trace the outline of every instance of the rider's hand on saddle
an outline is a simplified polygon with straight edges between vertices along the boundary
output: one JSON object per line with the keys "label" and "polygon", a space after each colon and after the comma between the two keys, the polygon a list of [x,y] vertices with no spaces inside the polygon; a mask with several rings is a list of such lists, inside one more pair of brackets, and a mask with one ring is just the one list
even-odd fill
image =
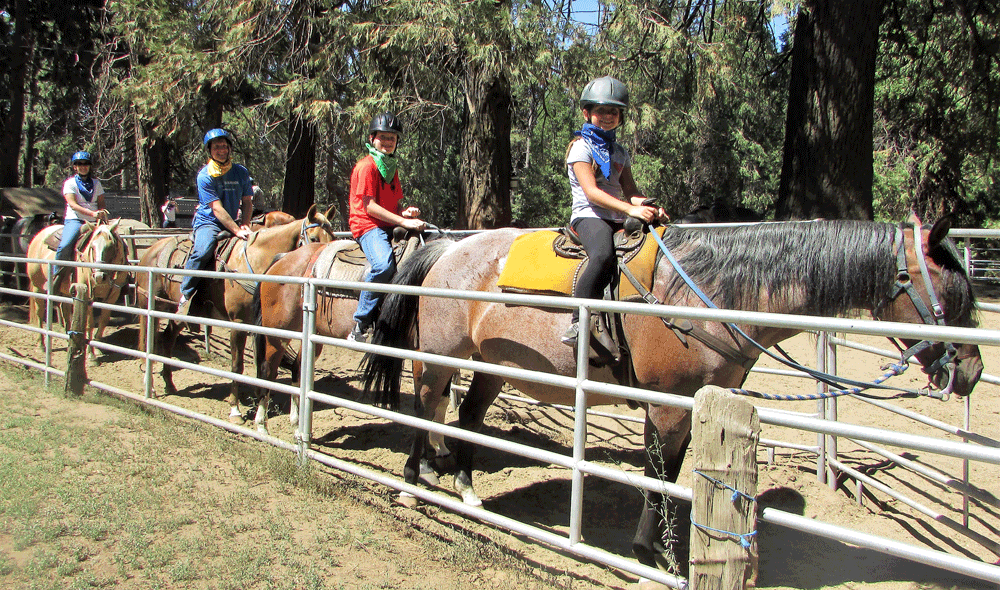
{"label": "rider's hand on saddle", "polygon": [[400,215],[401,217],[409,219],[415,219],[419,217],[421,212],[420,209],[414,206],[410,206],[403,211]]}
{"label": "rider's hand on saddle", "polygon": [[419,219],[414,219],[404,218],[403,222],[401,226],[408,230],[413,231],[423,231],[426,227],[426,222]]}
{"label": "rider's hand on saddle", "polygon": [[248,239],[252,232],[248,226],[240,226],[239,230],[236,232],[235,236],[239,238],[244,240]]}
{"label": "rider's hand on saddle", "polygon": [[108,219],[109,213],[106,209],[100,209],[94,213],[96,220],[107,223]]}

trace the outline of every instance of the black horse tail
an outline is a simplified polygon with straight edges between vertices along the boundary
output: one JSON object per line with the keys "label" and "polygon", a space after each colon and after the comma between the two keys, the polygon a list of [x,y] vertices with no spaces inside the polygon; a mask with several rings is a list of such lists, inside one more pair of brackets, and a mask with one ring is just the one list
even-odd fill
{"label": "black horse tail", "polygon": [[[403,348],[416,348],[415,327],[420,296],[389,293],[384,297],[371,340],[371,344]],[[366,352],[360,366],[363,373],[364,396],[373,395],[375,405],[397,409],[399,405],[403,359]],[[401,263],[390,284],[414,286],[419,286],[435,263],[454,242],[450,239],[437,239],[417,249]]]}

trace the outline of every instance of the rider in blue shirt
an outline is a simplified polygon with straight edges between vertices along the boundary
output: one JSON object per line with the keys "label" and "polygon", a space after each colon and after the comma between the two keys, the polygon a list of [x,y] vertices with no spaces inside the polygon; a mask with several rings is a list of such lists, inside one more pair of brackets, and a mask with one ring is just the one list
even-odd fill
{"label": "rider in blue shirt", "polygon": [[[251,232],[248,226],[252,211],[252,181],[247,168],[231,162],[232,140],[228,132],[223,129],[212,129],[205,134],[204,143],[210,157],[208,164],[198,173],[197,184],[199,203],[192,221],[193,247],[185,268],[195,270],[207,268],[215,258],[216,248],[220,232],[227,231],[241,239],[247,239]],[[185,276],[181,285],[181,297],[177,313],[186,314],[201,277]],[[235,219],[240,218],[240,225]]]}

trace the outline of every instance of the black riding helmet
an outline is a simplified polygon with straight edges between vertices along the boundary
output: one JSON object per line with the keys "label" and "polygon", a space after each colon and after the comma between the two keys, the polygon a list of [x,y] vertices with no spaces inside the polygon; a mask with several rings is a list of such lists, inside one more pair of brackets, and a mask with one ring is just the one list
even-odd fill
{"label": "black riding helmet", "polygon": [[383,112],[372,119],[369,129],[369,136],[374,136],[378,131],[393,133],[397,135],[400,140],[402,136],[402,125],[393,113],[387,112]]}
{"label": "black riding helmet", "polygon": [[606,105],[620,108],[623,112],[629,106],[629,92],[624,83],[610,76],[593,79],[584,89],[581,95],[580,102],[581,108],[588,109],[595,105]]}

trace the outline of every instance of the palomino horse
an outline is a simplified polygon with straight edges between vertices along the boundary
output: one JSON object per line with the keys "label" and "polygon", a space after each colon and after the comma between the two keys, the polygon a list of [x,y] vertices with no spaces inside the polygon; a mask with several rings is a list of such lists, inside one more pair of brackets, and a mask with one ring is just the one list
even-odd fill
{"label": "palomino horse", "polygon": [[[77,243],[75,261],[102,264],[127,265],[125,243],[116,233],[121,220],[117,219],[109,223],[86,224]],[[58,280],[59,284],[53,287],[53,294],[68,296],[71,283],[78,282],[88,284],[93,302],[116,303],[128,277],[127,271],[108,271],[101,268],[79,267],[66,277],[72,276],[74,280]],[[57,245],[56,236],[62,229],[63,225],[53,225],[42,230],[31,240],[27,253],[28,258],[54,260]],[[32,293],[45,293],[50,268],[48,264],[29,263],[26,267]],[[42,325],[44,300],[31,296],[29,308],[30,322]],[[102,309],[97,323],[95,339],[100,339],[110,319],[110,310]],[[63,304],[62,311],[63,321],[67,331],[71,310],[71,304]],[[88,319],[88,341],[94,332],[92,322]],[[95,350],[91,347],[91,357],[96,356]]]}
{"label": "palomino horse", "polygon": [[[945,238],[951,224],[944,219],[928,229],[918,226],[845,221],[816,221],[702,230],[662,227],[664,243],[696,285],[720,308],[835,317],[867,309],[882,320],[937,323],[935,316],[921,314],[939,302],[948,325],[974,326],[975,297],[952,243]],[[570,323],[569,311],[430,297],[388,295],[372,342],[460,358],[476,355],[490,363],[572,376],[576,374],[575,351],[561,343],[559,336]],[[691,329],[677,334],[660,318],[630,314],[623,318],[623,335],[630,351],[635,378],[640,387],[690,396],[707,383],[726,388],[738,387],[761,352],[722,323],[692,320]],[[497,281],[519,230],[503,229],[477,235],[455,243],[435,242],[417,251],[398,271],[393,283],[497,293]],[[645,438],[647,449],[646,475],[676,481],[690,436],[691,416],[686,410],[647,404]],[[983,371],[977,346],[928,343],[916,354],[935,386],[963,395],[969,394]],[[455,368],[413,363],[416,415],[443,419],[448,387]],[[655,260],[650,289],[656,301],[671,305],[706,307],[662,253]],[[477,371],[459,411],[460,427],[477,431],[505,379]],[[655,567],[654,542],[661,538],[663,496],[649,491],[632,548],[641,563]],[[390,405],[398,402],[401,359],[370,355],[365,372],[366,389],[377,389],[377,401]],[[473,453],[470,444],[458,443],[456,485],[467,503],[478,503],[471,480]],[[511,379],[510,384],[540,401],[573,405],[575,391]],[[741,325],[743,332],[767,348],[796,334],[797,330]],[[427,437],[417,432],[405,470],[406,482],[416,483]],[[592,381],[618,382],[610,366],[590,370]],[[590,394],[589,405],[620,403],[618,398]],[[438,459],[448,452],[438,448]]]}
{"label": "palomino horse", "polygon": [[[311,244],[298,249],[279,259],[268,271],[266,275],[361,281],[368,262],[354,240],[338,240],[327,244]],[[302,328],[303,285],[299,283],[287,283],[262,281],[259,290],[259,324],[265,327],[300,332]],[[357,307],[358,291],[324,288],[317,295],[315,334],[328,337],[345,339],[354,325],[353,314]],[[254,341],[258,378],[274,381],[289,341],[273,336],[256,335]],[[401,262],[417,248],[421,237],[402,233],[395,247],[397,260]],[[261,387],[258,397],[257,426],[260,431],[267,432],[266,421],[271,389]],[[292,400],[288,416],[293,427],[298,423],[298,405]],[[315,356],[321,353],[322,345],[314,344]],[[293,370],[293,381],[298,381],[297,366]]]}
{"label": "palomino horse", "polygon": [[[220,242],[217,254],[219,268],[238,273],[264,273],[273,263],[276,256],[287,253],[304,244],[312,242],[328,242],[332,239],[334,230],[326,215],[317,212],[312,205],[306,217],[299,221],[254,232],[247,241],[232,238],[231,249]],[[209,316],[240,323],[251,323],[254,319],[253,299],[259,283],[255,282],[203,278],[192,301],[191,314]],[[148,293],[152,293],[156,310],[174,312],[180,297],[180,279],[179,275],[155,274],[152,290],[148,285],[148,273],[138,272],[136,278],[136,305],[141,308],[147,306]],[[189,238],[170,237],[159,240],[143,253],[138,266],[162,268],[182,268],[192,245]],[[240,330],[230,330],[231,371],[238,374],[242,373],[247,334]],[[182,326],[179,322],[168,322],[162,337],[162,355],[171,356],[176,339]],[[238,395],[238,383],[233,382],[227,401],[231,406],[230,421],[239,424],[244,422]],[[176,394],[172,378],[173,367],[164,363],[162,370],[166,394]],[[146,317],[140,323],[138,349],[146,349]],[[153,325],[155,334],[158,323],[154,318]]]}

